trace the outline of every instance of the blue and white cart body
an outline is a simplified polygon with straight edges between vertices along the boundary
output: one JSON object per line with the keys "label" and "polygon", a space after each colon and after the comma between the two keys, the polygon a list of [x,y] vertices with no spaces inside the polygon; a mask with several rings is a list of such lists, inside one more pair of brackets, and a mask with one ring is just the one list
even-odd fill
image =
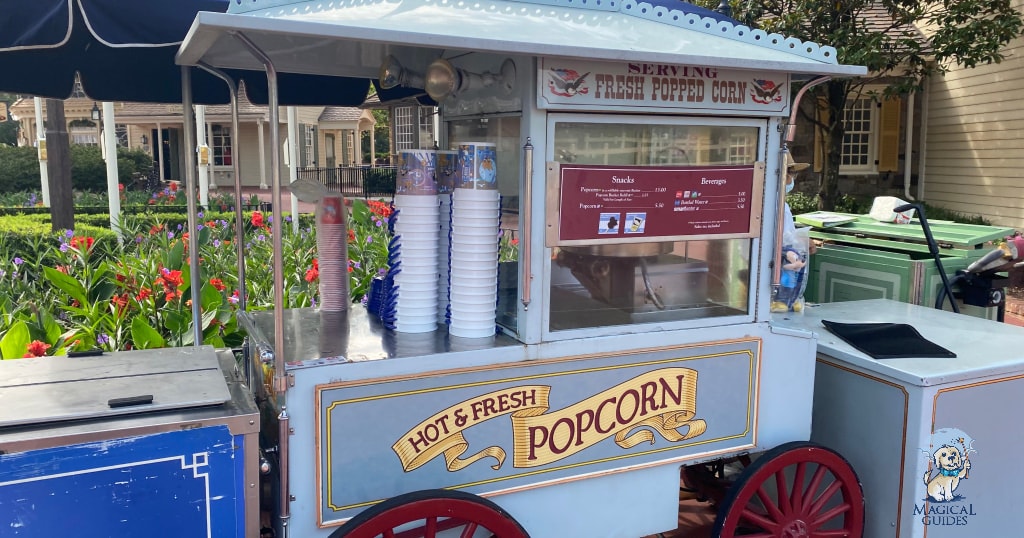
{"label": "blue and white cart body", "polygon": [[264,383],[255,383],[281,433],[278,527],[290,536],[342,536],[352,519],[396,496],[420,490],[455,489],[489,499],[515,518],[531,537],[640,536],[677,528],[681,466],[762,451],[810,438],[815,342],[811,330],[776,331],[770,321],[771,271],[780,207],[780,147],[796,86],[815,75],[857,76],[865,69],[837,64],[833,48],[752,30],[723,16],[688,5],[634,2],[373,0],[296,2],[245,0],[225,14],[200,13],[177,56],[181,65],[377,79],[385,62],[404,69],[410,97],[422,96],[423,76],[437,60],[466,83],[439,97],[441,120],[436,138],[442,150],[469,141],[495,144],[504,222],[519,243],[516,260],[500,264],[497,335],[472,340],[450,336],[444,324],[428,334],[387,330],[359,305],[340,315],[281,309],[242,316],[250,334],[250,356],[264,361]]}
{"label": "blue and white cart body", "polygon": [[203,347],[124,352],[91,357],[4,361],[0,365],[4,380],[0,384],[0,532],[4,537],[85,536],[141,536],[246,537],[258,534],[258,497],[259,412],[236,371],[234,355]]}

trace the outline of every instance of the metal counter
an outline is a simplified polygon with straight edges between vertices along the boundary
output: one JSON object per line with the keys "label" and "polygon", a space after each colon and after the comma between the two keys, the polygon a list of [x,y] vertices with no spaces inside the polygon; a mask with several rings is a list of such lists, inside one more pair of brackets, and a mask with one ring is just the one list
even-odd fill
{"label": "metal counter", "polygon": [[[346,312],[324,312],[313,308],[287,309],[283,310],[285,363],[287,370],[330,364],[358,362],[439,354],[457,351],[482,350],[523,345],[505,334],[498,334],[489,338],[470,339],[450,336],[445,328],[439,325],[437,330],[427,333],[401,333],[387,329],[362,306],[354,305]],[[257,348],[273,350],[274,320],[272,311],[239,312],[238,318]]]}
{"label": "metal counter", "polygon": [[[1019,410],[1024,406],[1024,329],[970,316],[887,300],[868,300],[809,306],[804,313],[774,318],[774,327],[812,330],[818,334],[818,356],[815,374],[812,439],[836,450],[851,463],[862,481],[866,503],[865,536],[940,537],[1012,536],[1017,532],[1017,486],[1024,478],[1024,471],[1013,465],[1024,436],[1020,433]],[[848,323],[887,322],[911,324],[927,339],[955,353],[956,358],[905,358],[877,360],[865,355],[823,328],[821,319]]]}

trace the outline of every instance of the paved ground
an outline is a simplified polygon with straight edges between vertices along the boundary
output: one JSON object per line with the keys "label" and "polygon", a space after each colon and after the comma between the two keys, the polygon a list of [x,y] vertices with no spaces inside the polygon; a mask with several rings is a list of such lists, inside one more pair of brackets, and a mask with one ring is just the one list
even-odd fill
{"label": "paved ground", "polygon": [[[262,189],[250,187],[242,187],[243,200],[248,200],[250,196],[256,194],[262,202],[272,202],[272,193],[271,189]],[[290,212],[291,204],[291,193],[285,188],[281,188],[282,203]],[[299,201],[299,213],[311,213],[315,212],[315,204],[303,202]],[[215,192],[232,192],[233,189],[219,189]]]}

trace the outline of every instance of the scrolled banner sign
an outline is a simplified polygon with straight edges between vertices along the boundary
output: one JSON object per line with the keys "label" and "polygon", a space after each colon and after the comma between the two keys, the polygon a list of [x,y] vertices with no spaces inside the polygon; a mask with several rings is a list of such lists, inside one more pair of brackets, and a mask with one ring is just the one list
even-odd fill
{"label": "scrolled banner sign", "polygon": [[493,418],[510,415],[513,443],[513,466],[517,468],[539,467],[568,457],[611,437],[620,448],[628,449],[643,443],[654,444],[656,433],[670,442],[678,442],[696,437],[707,431],[706,421],[695,418],[697,371],[689,368],[664,368],[640,375],[557,411],[548,412],[551,387],[544,385],[517,386],[487,393],[464,401],[443,410],[421,422],[402,436],[392,446],[407,473],[443,454],[448,471],[457,471],[485,458],[495,459],[492,469],[500,470],[506,458],[505,449],[493,445],[463,458],[470,448],[463,434],[465,430]]}

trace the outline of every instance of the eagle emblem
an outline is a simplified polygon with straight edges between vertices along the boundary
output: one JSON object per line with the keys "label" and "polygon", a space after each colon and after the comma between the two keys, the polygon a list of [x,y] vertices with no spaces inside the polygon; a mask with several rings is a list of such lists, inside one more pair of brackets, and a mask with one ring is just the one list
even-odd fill
{"label": "eagle emblem", "polygon": [[591,72],[580,75],[577,71],[570,69],[550,68],[548,83],[550,93],[564,97],[572,97],[578,94],[587,94],[589,91],[589,87],[585,86],[586,78]]}
{"label": "eagle emblem", "polygon": [[781,93],[782,85],[777,85],[774,81],[761,79],[753,79],[753,85],[751,93],[751,98],[754,102],[762,104],[768,104],[781,101],[782,97]]}

